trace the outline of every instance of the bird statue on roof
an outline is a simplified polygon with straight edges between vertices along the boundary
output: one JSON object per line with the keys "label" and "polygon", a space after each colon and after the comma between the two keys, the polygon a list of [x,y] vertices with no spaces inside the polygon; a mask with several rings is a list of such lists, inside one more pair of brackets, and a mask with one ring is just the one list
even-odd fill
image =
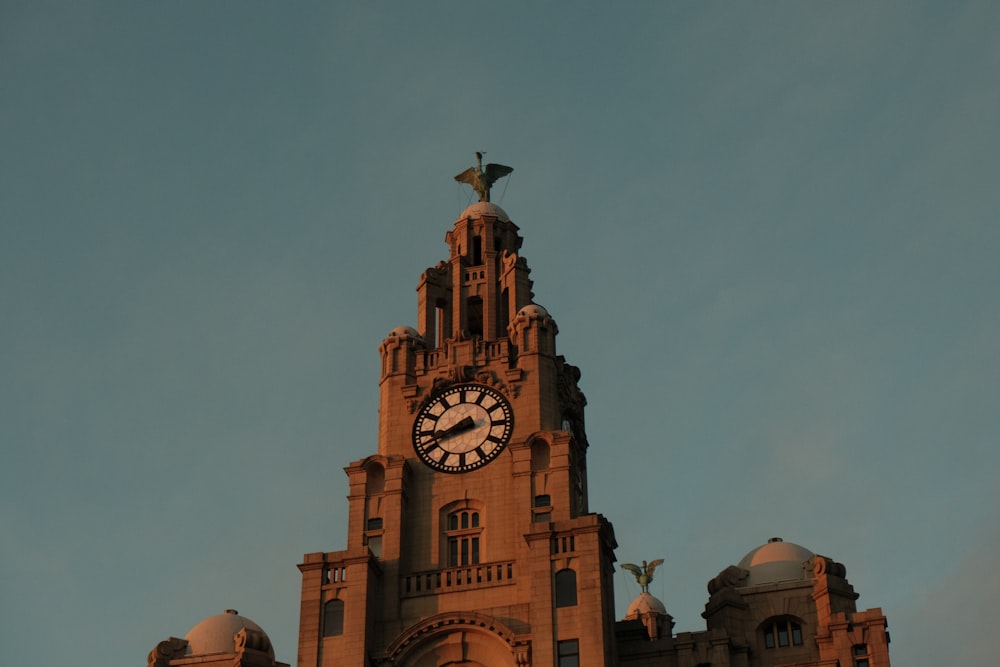
{"label": "bird statue on roof", "polygon": [[644,560],[641,567],[634,564],[626,563],[621,564],[621,568],[630,572],[635,576],[637,581],[641,587],[642,592],[648,592],[648,585],[652,582],[655,569],[664,562],[663,559],[657,559],[648,563]]}
{"label": "bird statue on roof", "polygon": [[456,181],[470,184],[479,195],[479,202],[490,202],[490,192],[492,184],[499,179],[511,173],[513,168],[503,165],[490,163],[483,168],[482,162],[483,152],[476,152],[478,166],[467,169],[455,177]]}

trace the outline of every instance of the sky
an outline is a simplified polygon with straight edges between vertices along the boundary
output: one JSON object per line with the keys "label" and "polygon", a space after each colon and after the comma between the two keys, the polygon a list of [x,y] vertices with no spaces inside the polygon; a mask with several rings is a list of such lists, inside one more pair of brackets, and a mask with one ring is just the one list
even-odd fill
{"label": "sky", "polygon": [[[8,664],[141,665],[159,640],[184,635],[198,620],[234,607],[268,631],[280,660],[295,664],[301,555],[346,547],[346,464],[377,452],[378,344],[396,325],[416,325],[418,277],[448,255],[443,237],[472,194],[453,180],[480,152],[515,171],[494,189],[494,199],[520,227],[536,296],[559,324],[558,351],[582,370],[589,441],[590,507],[614,523],[619,563],[664,558],[650,589],[675,617],[675,632],[700,630],[708,580],[775,535],[842,562],[864,608],[880,607],[888,617],[896,665],[995,664],[992,620],[1000,585],[994,558],[1000,547],[1000,123],[1000,3],[984,2],[332,3],[0,0],[0,564],[0,632]],[[640,590],[629,574],[614,577],[619,617]]]}

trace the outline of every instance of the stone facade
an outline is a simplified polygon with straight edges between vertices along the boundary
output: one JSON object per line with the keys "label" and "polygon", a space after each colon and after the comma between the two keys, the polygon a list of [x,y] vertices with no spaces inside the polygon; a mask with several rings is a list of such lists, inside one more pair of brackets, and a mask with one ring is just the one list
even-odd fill
{"label": "stone facade", "polygon": [[[636,667],[889,667],[887,621],[879,608],[858,612],[854,603],[858,596],[846,579],[846,568],[841,564],[775,537],[767,543],[749,553],[738,565],[727,567],[708,583],[709,600],[704,609],[707,631],[670,634],[669,616],[660,616],[656,611],[635,614],[617,624],[618,665]],[[659,618],[666,620],[655,631],[651,629]]]}
{"label": "stone facade", "polygon": [[[350,484],[348,542],[345,551],[307,554],[304,561],[299,654],[299,667],[319,667],[344,664],[417,665],[556,665],[559,652],[577,654],[581,665],[605,665],[614,662],[613,585],[615,539],[610,522],[588,510],[583,395],[576,384],[580,373],[555,352],[556,325],[544,308],[533,304],[527,262],[517,254],[522,239],[502,208],[481,201],[463,212],[446,236],[451,257],[423,274],[418,285],[418,330],[399,326],[383,341],[378,452],[345,468]],[[436,470],[415,456],[415,418],[434,398],[454,387],[465,388],[478,400],[477,386],[497,391],[509,403],[513,424],[506,447],[486,464],[474,452],[445,455]],[[431,465],[442,452],[437,441],[427,437]],[[343,619],[343,625],[326,626],[329,613]],[[466,466],[464,473],[443,468]]]}
{"label": "stone facade", "polygon": [[[705,631],[676,633],[665,605],[644,590],[621,621],[614,621],[613,586],[615,537],[611,523],[589,509],[587,479],[587,441],[579,370],[556,353],[557,324],[544,308],[534,303],[527,263],[518,253],[522,242],[517,225],[495,204],[480,201],[463,211],[445,237],[450,257],[424,272],[417,285],[417,328],[397,327],[382,341],[378,451],[347,466],[349,514],[346,549],[306,554],[299,566],[302,578],[297,667],[609,667],[889,667],[887,623],[879,608],[859,612],[843,565],[776,537],[709,581]],[[148,667],[167,667],[191,664],[280,667],[262,630],[234,613],[204,620],[184,639],[169,638],[150,653]]]}

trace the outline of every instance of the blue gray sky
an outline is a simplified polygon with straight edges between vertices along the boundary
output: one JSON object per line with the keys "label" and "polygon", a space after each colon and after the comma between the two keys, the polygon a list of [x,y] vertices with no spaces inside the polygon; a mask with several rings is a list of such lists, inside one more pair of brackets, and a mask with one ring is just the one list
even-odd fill
{"label": "blue gray sky", "polygon": [[[163,638],[182,635],[201,618],[234,607],[269,631],[280,659],[295,663],[301,554],[346,546],[346,464],[376,451],[378,344],[394,326],[415,324],[417,277],[448,254],[443,236],[471,195],[451,178],[473,163],[475,150],[516,170],[493,194],[521,229],[537,299],[560,324],[559,351],[582,369],[590,440],[591,507],[615,523],[621,562],[666,559],[651,587],[684,631],[701,629],[707,580],[774,535],[845,563],[862,608],[880,606],[889,618],[894,664],[993,664],[992,617],[1000,587],[994,560],[1000,546],[1000,298],[1000,39],[1000,5],[992,2],[504,3],[61,2],[0,0],[0,558],[5,570],[0,601],[7,664],[136,665]],[[618,615],[639,591],[629,575],[616,578]]]}

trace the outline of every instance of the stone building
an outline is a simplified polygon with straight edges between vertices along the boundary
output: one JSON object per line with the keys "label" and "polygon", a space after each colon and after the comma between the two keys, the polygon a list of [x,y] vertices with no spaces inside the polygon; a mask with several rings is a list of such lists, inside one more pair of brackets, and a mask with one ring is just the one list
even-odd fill
{"label": "stone building", "polygon": [[[770,541],[710,581],[705,631],[673,634],[673,623],[663,604],[644,590],[621,622],[615,619],[613,587],[616,541],[611,522],[592,510],[588,502],[587,439],[579,371],[556,352],[556,321],[534,301],[519,229],[502,208],[488,201],[489,183],[479,201],[462,212],[445,238],[450,254],[418,279],[416,327],[398,326],[381,344],[378,451],[347,466],[349,519],[345,549],[307,553],[299,567],[302,579],[297,667],[370,666],[419,667],[724,666],[888,667],[886,620],[878,609],[858,613],[842,565],[785,541]],[[217,665],[280,667],[262,630],[233,612],[203,620],[186,638],[163,641],[149,656],[149,666]]]}

